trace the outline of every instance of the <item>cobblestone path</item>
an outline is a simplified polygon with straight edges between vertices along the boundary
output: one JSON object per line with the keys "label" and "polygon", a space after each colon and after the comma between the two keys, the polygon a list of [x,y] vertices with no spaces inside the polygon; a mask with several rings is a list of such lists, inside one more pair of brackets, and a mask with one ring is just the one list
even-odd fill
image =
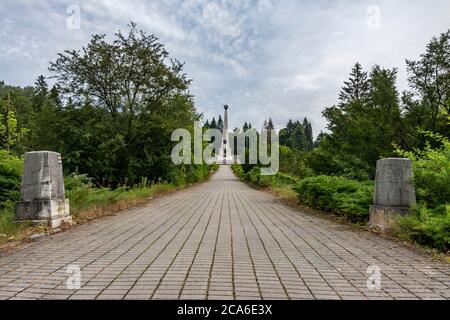
{"label": "cobblestone path", "polygon": [[[283,204],[275,196],[251,188],[236,179],[228,166],[223,167],[206,183],[152,201],[147,204],[22,246],[17,250],[0,256],[0,299],[408,299],[450,299],[450,265],[433,260],[402,245],[363,231],[358,231],[323,218],[297,211]],[[77,267],[81,273],[81,289],[70,289],[66,286],[68,278]],[[368,289],[367,282],[369,276],[376,276],[377,267],[381,273],[379,289]]]}

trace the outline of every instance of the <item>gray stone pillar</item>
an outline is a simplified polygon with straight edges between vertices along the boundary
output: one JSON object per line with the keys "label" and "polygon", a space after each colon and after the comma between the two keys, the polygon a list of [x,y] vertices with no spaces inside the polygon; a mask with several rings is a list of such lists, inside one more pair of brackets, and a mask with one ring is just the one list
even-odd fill
{"label": "gray stone pillar", "polygon": [[16,219],[20,221],[29,221],[46,224],[53,228],[57,228],[62,222],[71,222],[71,218],[69,212],[69,201],[65,197],[64,179],[63,174],[61,156],[57,152],[40,151],[35,152],[29,152],[25,154],[24,173],[22,181],[21,198],[20,202],[16,206]]}
{"label": "gray stone pillar", "polygon": [[388,158],[377,161],[374,199],[374,203],[370,208],[370,214],[369,225],[378,227],[385,229],[392,227],[397,215],[402,215],[409,214],[412,206],[416,203],[413,179],[412,160],[401,158]]}

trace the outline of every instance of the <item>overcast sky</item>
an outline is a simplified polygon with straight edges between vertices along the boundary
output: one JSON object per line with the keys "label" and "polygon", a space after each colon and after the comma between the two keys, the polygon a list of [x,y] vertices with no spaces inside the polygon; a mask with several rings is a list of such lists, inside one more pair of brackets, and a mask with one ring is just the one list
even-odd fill
{"label": "overcast sky", "polygon": [[[194,81],[191,88],[198,110],[210,118],[222,112],[224,103],[230,105],[230,127],[240,126],[247,120],[259,128],[265,119],[271,117],[278,128],[285,125],[289,118],[302,120],[306,115],[312,122],[315,135],[327,125],[321,114],[323,109],[336,103],[339,91],[353,64],[358,61],[368,70],[376,63],[384,67],[399,67],[398,85],[401,90],[407,88],[405,59],[417,59],[431,38],[450,28],[450,0],[378,0],[367,1],[345,0],[286,1],[264,0],[259,1],[155,0],[99,0],[95,1],[55,0],[0,0],[0,80],[13,85],[32,85],[39,74],[48,75],[49,61],[54,60],[57,53],[67,49],[79,49],[88,42],[92,34],[105,33],[111,37],[118,29],[125,29],[129,21],[136,21],[139,27],[158,36],[171,55],[185,63],[185,70]],[[77,11],[79,7],[80,14],[79,27]]]}

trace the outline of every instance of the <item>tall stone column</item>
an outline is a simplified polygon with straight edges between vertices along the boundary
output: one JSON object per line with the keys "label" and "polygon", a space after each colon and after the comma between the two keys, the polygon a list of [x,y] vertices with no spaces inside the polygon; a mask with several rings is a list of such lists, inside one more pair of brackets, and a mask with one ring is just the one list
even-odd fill
{"label": "tall stone column", "polygon": [[233,159],[231,152],[230,141],[229,142],[228,121],[228,105],[224,105],[224,124],[222,134],[222,140],[221,147],[219,151],[219,161],[223,161],[223,164],[231,163]]}
{"label": "tall stone column", "polygon": [[46,224],[53,228],[57,228],[62,222],[71,222],[71,218],[69,212],[69,200],[65,198],[65,192],[61,155],[55,152],[41,151],[29,152],[25,154],[24,173],[22,182],[21,199],[16,208],[16,219],[20,221],[29,221]]}
{"label": "tall stone column", "polygon": [[416,202],[414,185],[413,184],[413,176],[412,161],[408,159],[398,158],[389,158],[377,160],[374,203],[370,208],[370,214],[369,225],[379,227],[383,229],[387,229],[393,226],[396,216],[409,214],[412,206],[414,206]]}

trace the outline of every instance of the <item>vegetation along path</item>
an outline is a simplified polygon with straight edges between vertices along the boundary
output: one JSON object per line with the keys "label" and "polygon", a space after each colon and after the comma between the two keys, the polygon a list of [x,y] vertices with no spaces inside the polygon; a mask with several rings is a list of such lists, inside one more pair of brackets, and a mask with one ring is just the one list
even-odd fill
{"label": "vegetation along path", "polygon": [[[136,208],[25,245],[21,249],[0,256],[0,299],[17,298],[50,299],[161,299],[173,298],[224,299],[299,299],[402,298],[441,299],[450,298],[450,269],[448,264],[439,262],[389,240],[292,209],[279,201],[275,196],[251,188],[234,177],[229,167],[223,166],[208,182],[154,201],[145,206]],[[67,287],[67,280],[75,265],[81,269],[81,285],[79,289]],[[367,280],[378,266],[381,272],[379,289],[367,285]]]}

